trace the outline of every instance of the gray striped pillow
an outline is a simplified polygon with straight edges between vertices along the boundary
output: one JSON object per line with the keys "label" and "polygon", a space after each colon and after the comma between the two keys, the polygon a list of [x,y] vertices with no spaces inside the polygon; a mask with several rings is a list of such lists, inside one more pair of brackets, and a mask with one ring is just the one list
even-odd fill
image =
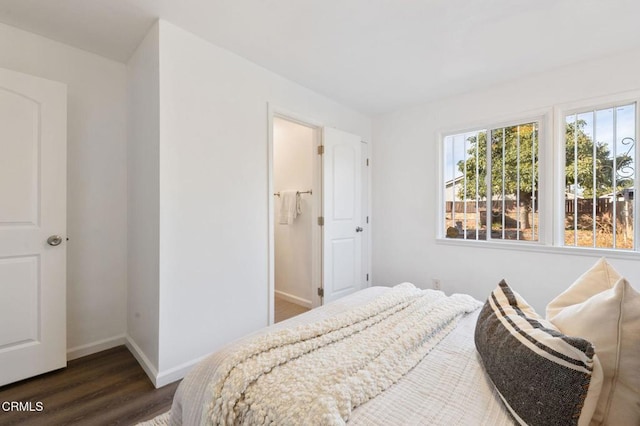
{"label": "gray striped pillow", "polygon": [[478,318],[475,331],[475,344],[487,373],[510,412],[520,424],[533,425],[587,425],[593,413],[583,409],[591,381],[594,362],[594,349],[591,343],[581,338],[565,336],[541,317],[516,293],[503,280],[490,295]]}

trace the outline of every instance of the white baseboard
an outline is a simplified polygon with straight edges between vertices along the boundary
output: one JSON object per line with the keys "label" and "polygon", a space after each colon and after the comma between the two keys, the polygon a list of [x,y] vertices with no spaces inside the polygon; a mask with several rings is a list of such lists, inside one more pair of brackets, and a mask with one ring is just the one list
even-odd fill
{"label": "white baseboard", "polygon": [[127,335],[126,338],[126,346],[136,359],[147,375],[155,387],[158,388],[157,380],[158,372],[155,366],[151,362],[140,348],[131,337]]}
{"label": "white baseboard", "polygon": [[126,336],[124,335],[117,336],[101,340],[91,343],[67,349],[67,359],[68,361],[109,349],[118,346],[126,344]]}
{"label": "white baseboard", "polygon": [[275,289],[275,296],[282,299],[295,304],[311,309],[313,306],[312,301],[301,298]]}
{"label": "white baseboard", "polygon": [[147,375],[155,387],[159,388],[183,378],[189,370],[205,357],[206,355],[195,359],[164,371],[158,372],[157,368],[153,365],[146,355],[130,336],[126,335],[123,335],[101,340],[93,343],[72,348],[67,350],[67,359],[68,361],[109,349],[121,345],[125,345],[136,359]]}
{"label": "white baseboard", "polygon": [[158,373],[155,386],[158,388],[174,382],[183,378],[187,373],[187,372],[208,355],[205,355],[172,368],[162,371]]}
{"label": "white baseboard", "polygon": [[159,388],[174,382],[183,378],[190,369],[207,356],[207,355],[200,357],[177,366],[163,371],[158,371],[141,349],[130,336],[126,336],[126,345],[143,369],[155,387]]}

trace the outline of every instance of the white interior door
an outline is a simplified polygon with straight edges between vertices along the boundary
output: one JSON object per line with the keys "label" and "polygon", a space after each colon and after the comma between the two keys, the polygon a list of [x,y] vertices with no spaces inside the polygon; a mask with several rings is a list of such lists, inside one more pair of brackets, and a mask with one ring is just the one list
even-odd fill
{"label": "white interior door", "polygon": [[66,89],[65,85],[16,72],[0,69],[0,386],[61,367],[66,366]]}
{"label": "white interior door", "polygon": [[330,128],[323,128],[324,155],[323,160],[323,213],[324,221],[323,244],[323,277],[324,303],[337,299],[362,288],[362,235],[363,225],[361,221],[362,192],[361,157],[361,141],[359,136]]}

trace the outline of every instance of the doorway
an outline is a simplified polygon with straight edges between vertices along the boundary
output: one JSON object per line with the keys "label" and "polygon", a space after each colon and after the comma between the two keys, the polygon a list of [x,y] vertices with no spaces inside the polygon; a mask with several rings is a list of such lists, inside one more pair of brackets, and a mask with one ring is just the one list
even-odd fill
{"label": "doorway", "polygon": [[[268,262],[268,324],[275,323],[276,299],[290,303],[303,310],[320,306],[369,286],[370,247],[369,222],[370,201],[369,194],[370,169],[368,144],[357,135],[336,129],[269,105],[268,170],[268,231],[269,235]],[[285,192],[295,195],[295,203],[300,205],[300,213],[289,212],[296,217],[281,217]],[[297,169],[303,177],[296,181],[279,168],[288,161],[292,170]],[[299,245],[287,246],[291,242]]]}
{"label": "doorway", "polygon": [[314,298],[313,289],[319,286],[321,279],[319,251],[319,232],[317,224],[317,218],[321,201],[321,190],[318,177],[319,171],[317,148],[319,144],[321,128],[280,116],[274,116],[273,121],[273,215],[274,299],[274,321],[278,322],[304,312],[319,304]]}

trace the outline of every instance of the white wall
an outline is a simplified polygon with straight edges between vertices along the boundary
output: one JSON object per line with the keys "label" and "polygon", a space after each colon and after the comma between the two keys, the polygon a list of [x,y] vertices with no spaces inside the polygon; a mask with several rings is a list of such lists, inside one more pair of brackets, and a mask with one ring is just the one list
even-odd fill
{"label": "white wall", "polygon": [[[374,285],[391,285],[404,281],[411,281],[423,287],[431,287],[431,278],[441,278],[445,292],[467,292],[483,301],[501,278],[505,278],[537,309],[542,310],[548,301],[565,288],[597,259],[598,255],[555,254],[548,252],[527,252],[436,244],[437,159],[437,132],[444,130],[466,129],[484,122],[494,122],[513,115],[572,101],[611,94],[640,88],[637,71],[640,64],[640,49],[577,64],[494,87],[384,115],[374,119],[374,153],[377,160],[373,169],[373,211],[375,215],[373,253]],[[611,258],[613,265],[629,278],[636,288],[640,288],[640,256],[635,259]]]}
{"label": "white wall", "polygon": [[68,335],[67,346],[71,358],[121,343],[126,329],[126,211],[126,71],[124,65],[101,57],[0,23],[0,67],[9,69],[65,83],[68,87],[68,197],[67,201],[69,241],[67,245],[67,301]]}
{"label": "white wall", "polygon": [[[309,194],[301,194],[301,213],[292,224],[280,224],[278,220],[282,198],[275,197],[275,222],[274,226],[275,246],[275,285],[276,293],[295,303],[312,308],[312,256],[313,196]],[[287,190],[304,191],[313,189],[314,164],[317,154],[314,153],[314,129],[275,117],[273,127],[273,158],[274,169],[273,173],[274,191],[279,192]]]}
{"label": "white wall", "polygon": [[157,23],[150,30],[130,59],[127,66],[129,115],[128,138],[128,296],[127,316],[128,328],[128,344],[150,376],[156,376],[158,367],[159,323],[159,163],[160,137],[159,92],[159,34]]}
{"label": "white wall", "polygon": [[268,102],[319,122],[360,135],[370,141],[372,123],[369,118],[289,81],[164,21],[160,21],[160,316],[159,357],[160,383],[178,378],[197,359],[242,335],[268,324],[268,199],[272,196],[267,185]]}

